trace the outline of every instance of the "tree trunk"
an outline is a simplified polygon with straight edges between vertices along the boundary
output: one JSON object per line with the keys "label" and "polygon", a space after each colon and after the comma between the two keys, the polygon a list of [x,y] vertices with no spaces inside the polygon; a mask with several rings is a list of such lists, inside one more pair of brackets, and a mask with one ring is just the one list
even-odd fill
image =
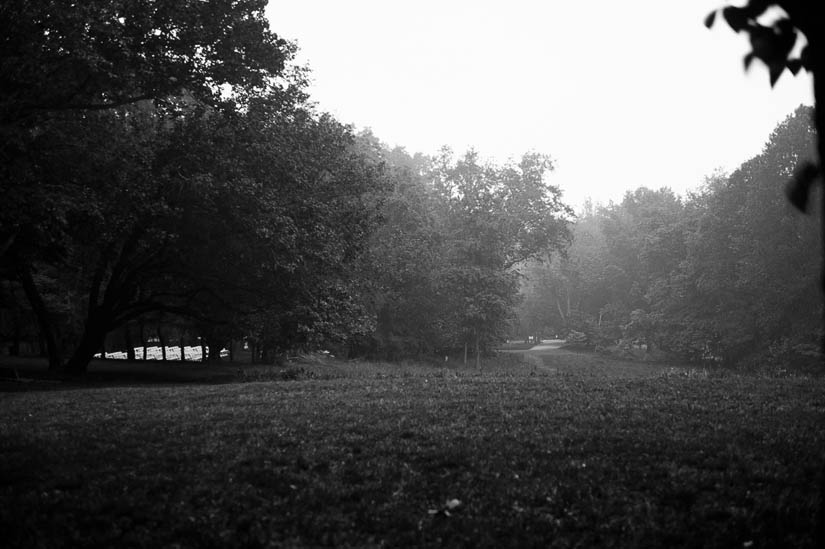
{"label": "tree trunk", "polygon": [[135,347],[134,342],[132,336],[131,329],[129,324],[124,324],[124,338],[126,346],[127,360],[132,361],[136,361]]}
{"label": "tree trunk", "polygon": [[180,358],[181,362],[185,362],[186,358],[185,357],[185,346],[184,337],[182,333],[181,332],[180,341]]}
{"label": "tree trunk", "polygon": [[59,371],[62,367],[62,352],[46,306],[34,281],[32,273],[28,266],[20,266],[17,271],[19,279],[23,287],[26,296],[30,304],[35,315],[42,338],[45,342],[49,363],[49,371]]}
{"label": "tree trunk", "polygon": [[105,323],[103,318],[93,316],[87,320],[83,333],[79,342],[71,357],[67,363],[66,368],[67,373],[74,375],[80,375],[86,373],[90,361],[103,345],[106,334]]}
{"label": "tree trunk", "polygon": [[[820,173],[821,227],[821,242],[822,248],[821,255],[823,263],[821,275],[821,286],[824,302],[825,300],[825,181],[825,127],[825,53],[822,49],[825,45],[821,40],[825,39],[820,33],[810,33],[813,35],[807,36],[809,43],[808,49],[813,52],[813,68],[812,72],[813,78],[815,114],[815,123],[817,134],[817,143],[818,161]],[[825,546],[825,467],[822,468],[820,482],[819,497],[815,528],[815,539],[817,548]],[[823,317],[821,348],[823,357],[825,358],[825,306],[822,310]]]}
{"label": "tree trunk", "polygon": [[161,350],[162,360],[165,364],[167,361],[166,340],[165,339],[162,331],[162,327],[159,323],[156,330],[158,339]]}
{"label": "tree trunk", "polygon": [[14,331],[12,344],[9,351],[11,356],[20,356],[20,344],[22,337],[19,319],[15,322]]}
{"label": "tree trunk", "polygon": [[556,305],[564,327],[567,328],[568,326],[567,317],[564,312],[561,302],[557,295],[556,294],[555,299]]}
{"label": "tree trunk", "polygon": [[142,350],[142,359],[145,363],[148,357],[147,348],[147,344],[145,334],[145,324],[142,320],[140,323],[140,339]]}
{"label": "tree trunk", "polygon": [[222,362],[221,351],[223,346],[219,343],[209,342],[206,348],[208,349],[208,362]]}
{"label": "tree trunk", "polygon": [[201,350],[202,354],[201,357],[201,361],[202,363],[206,363],[208,358],[207,348],[204,340],[201,337]]}

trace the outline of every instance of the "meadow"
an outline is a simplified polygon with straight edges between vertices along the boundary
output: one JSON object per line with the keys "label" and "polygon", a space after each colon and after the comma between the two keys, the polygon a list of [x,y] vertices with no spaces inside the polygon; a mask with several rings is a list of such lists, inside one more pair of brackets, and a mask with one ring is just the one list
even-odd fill
{"label": "meadow", "polygon": [[590,354],[554,351],[541,355],[501,355],[478,370],[456,364],[374,364],[308,356],[282,367],[224,368],[224,375],[116,379],[90,371],[88,382],[5,382],[0,393],[0,529],[5,547],[665,547],[810,547],[824,454],[825,381],[818,377],[767,377],[660,364],[626,362]]}

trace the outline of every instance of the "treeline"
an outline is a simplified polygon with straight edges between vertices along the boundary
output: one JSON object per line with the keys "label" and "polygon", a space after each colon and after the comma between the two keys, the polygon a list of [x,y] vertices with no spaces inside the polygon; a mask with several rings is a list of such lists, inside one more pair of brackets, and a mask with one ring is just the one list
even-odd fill
{"label": "treeline", "polygon": [[818,215],[800,215],[788,202],[782,190],[799,166],[815,157],[815,136],[812,107],[800,107],[774,130],[761,153],[730,174],[713,174],[700,190],[682,199],[665,187],[658,190],[643,188],[627,193],[621,203],[586,207],[572,228],[573,242],[566,256],[548,262],[530,264],[522,288],[523,299],[513,331],[520,335],[562,333],[575,343],[616,352],[665,354],[687,360],[786,364],[790,361],[811,359],[817,355],[822,307],[818,289],[818,275],[821,264]]}
{"label": "treeline", "polygon": [[103,350],[132,349],[137,340],[174,344],[198,341],[213,359],[242,340],[257,360],[269,360],[290,350],[337,347],[347,352],[392,357],[446,352],[477,356],[504,336],[519,291],[514,266],[566,247],[568,211],[544,177],[551,165],[546,156],[527,154],[517,163],[498,166],[482,163],[472,151],[456,159],[448,150],[434,159],[387,148],[368,132],[360,134],[314,108],[305,91],[306,74],[291,64],[296,48],[270,31],[263,15],[264,1],[127,3],[99,0],[62,6],[16,1],[5,3],[0,46],[0,337],[5,352],[39,351],[49,356],[50,368],[83,373],[92,357]]}

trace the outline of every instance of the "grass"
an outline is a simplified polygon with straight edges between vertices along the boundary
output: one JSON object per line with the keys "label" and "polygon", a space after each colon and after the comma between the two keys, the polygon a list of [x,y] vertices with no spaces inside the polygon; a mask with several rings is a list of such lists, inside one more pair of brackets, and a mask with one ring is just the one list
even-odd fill
{"label": "grass", "polygon": [[204,384],[62,386],[0,394],[0,527],[6,547],[258,547],[399,547],[809,547],[824,445],[825,383],[820,377],[769,379],[650,364],[636,364],[583,354],[557,352],[519,364],[514,357],[478,371],[455,366],[377,365],[305,359],[282,368],[237,371],[235,382]]}

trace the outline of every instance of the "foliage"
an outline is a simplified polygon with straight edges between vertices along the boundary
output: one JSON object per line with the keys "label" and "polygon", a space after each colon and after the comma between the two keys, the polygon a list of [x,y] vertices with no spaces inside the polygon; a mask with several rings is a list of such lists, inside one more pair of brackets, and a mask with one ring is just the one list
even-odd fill
{"label": "foliage", "polygon": [[[754,59],[760,59],[768,68],[772,87],[787,68],[795,76],[802,68],[812,74],[814,83],[814,99],[817,107],[813,114],[814,126],[820,137],[817,144],[818,161],[811,160],[798,165],[793,177],[789,179],[786,192],[791,203],[799,210],[806,211],[812,186],[820,179],[825,161],[825,127],[825,109],[821,108],[825,100],[825,52],[820,41],[825,34],[825,8],[821,3],[796,0],[750,0],[743,6],[728,6],[710,13],[704,22],[708,28],[712,27],[718,14],[722,15],[733,31],[748,34],[752,50],[743,58],[746,71]],[[800,38],[804,40],[801,49],[796,50],[795,45]],[[825,277],[822,277],[822,289],[825,290]],[[821,533],[825,540],[825,530]]]}
{"label": "foliage", "polygon": [[[750,42],[751,50],[743,59],[746,71],[755,59],[762,61],[768,68],[772,87],[787,68],[794,76],[802,69],[812,72],[815,68],[815,55],[810,44],[805,44],[797,55],[794,48],[800,35],[816,40],[821,34],[822,16],[821,6],[817,6],[815,2],[803,2],[792,0],[750,0],[743,6],[728,6],[710,13],[705,20],[705,25],[709,28],[713,26],[717,16],[721,14],[733,31],[747,34]],[[768,23],[764,23],[764,17],[774,5],[785,11],[782,16],[775,17]]]}
{"label": "foliage", "polygon": [[581,214],[572,230],[574,239],[566,257],[549,266],[535,266],[532,283],[522,286],[526,304],[543,304],[545,311],[553,311],[561,301],[569,303],[564,329],[582,331],[591,345],[616,350],[641,349],[663,351],[685,359],[736,362],[753,353],[768,353],[777,341],[789,340],[786,350],[815,343],[820,332],[817,321],[822,307],[809,297],[816,292],[818,259],[809,252],[817,246],[817,217],[795,216],[779,190],[792,174],[813,157],[816,136],[811,124],[811,108],[801,107],[775,128],[762,152],[729,175],[714,174],[702,190],[681,200],[668,189],[629,191],[620,203],[589,209]]}
{"label": "foliage", "polygon": [[549,158],[535,154],[525,154],[520,162],[502,165],[482,164],[472,150],[457,160],[447,149],[436,158],[410,157],[401,150],[387,151],[375,140],[374,152],[385,160],[395,187],[385,205],[385,224],[376,234],[373,246],[376,275],[377,340],[373,342],[372,353],[384,356],[407,355],[435,351],[450,353],[471,348],[477,356],[502,340],[516,302],[518,277],[517,266],[527,260],[560,251],[567,240],[566,218],[569,210],[561,203],[559,190],[546,182],[544,173],[552,167]]}
{"label": "foliage", "polygon": [[[278,81],[295,49],[269,31],[263,12],[264,1],[202,3],[185,1],[126,3],[108,0],[72,4],[13,0],[0,7],[3,40],[0,44],[0,189],[5,201],[0,213],[0,269],[5,278],[18,281],[25,291],[55,369],[62,365],[67,340],[76,347],[74,365],[78,370],[106,327],[93,317],[108,265],[87,264],[85,253],[99,245],[95,253],[131,262],[133,253],[154,247],[140,240],[141,236],[163,241],[164,227],[146,223],[147,205],[154,202],[161,213],[148,219],[162,218],[166,204],[151,193],[155,183],[150,177],[153,154],[163,145],[151,123],[146,123],[147,109],[170,123],[177,117],[192,115],[197,106],[226,111],[248,107],[252,97],[274,93],[295,99],[301,96],[299,76],[292,78],[295,83]],[[75,283],[56,283],[55,274],[81,279],[92,270],[86,313],[77,306],[86,292]],[[82,327],[61,335],[62,328],[79,323]],[[127,210],[113,217],[119,205]]]}
{"label": "foliage", "polygon": [[0,213],[0,275],[22,289],[37,320],[54,367],[81,372],[109,333],[130,322],[171,318],[187,321],[210,348],[241,337],[256,341],[259,349],[272,351],[342,340],[371,328],[354,277],[377,219],[381,194],[380,167],[360,152],[349,128],[307,106],[302,71],[289,65],[295,48],[269,31],[260,1],[205,3],[181,1],[157,3],[96,2],[62,6],[12,2],[1,9],[21,19],[4,37],[3,80],[0,90],[0,152],[7,160],[0,169],[0,182],[6,201]]}
{"label": "foliage", "polygon": [[269,87],[271,78],[282,73],[294,48],[270,31],[263,11],[267,2],[260,0],[223,1],[206,3],[187,0],[171,0],[166,2],[94,0],[74,4],[50,1],[38,2],[13,0],[2,3],[0,35],[5,37],[0,45],[1,74],[0,123],[7,132],[10,124],[31,128],[55,111],[106,109],[148,99],[161,99],[177,96],[184,91],[200,102],[221,103],[228,94],[237,97]]}

